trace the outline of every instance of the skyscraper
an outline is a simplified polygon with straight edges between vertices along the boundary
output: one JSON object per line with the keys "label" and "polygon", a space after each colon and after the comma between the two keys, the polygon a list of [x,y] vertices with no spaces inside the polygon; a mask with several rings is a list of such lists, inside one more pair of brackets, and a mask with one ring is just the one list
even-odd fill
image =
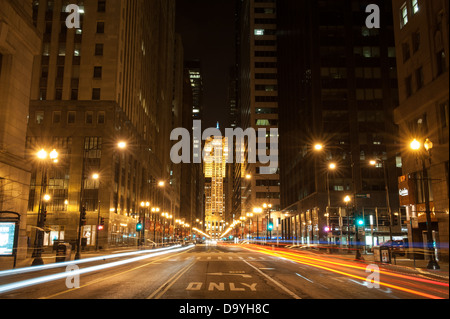
{"label": "skyscraper", "polygon": [[[100,217],[105,219],[105,228],[99,235],[100,246],[135,244],[137,238],[135,225],[141,219],[154,223],[145,225],[146,238],[156,235],[155,226],[160,222],[160,216],[151,213],[150,208],[155,207],[169,211],[178,209],[171,190],[172,167],[170,161],[170,132],[173,125],[174,98],[179,90],[173,87],[183,83],[174,79],[174,74],[182,76],[183,66],[175,56],[174,10],[175,0],[78,1],[81,28],[68,29],[66,22],[68,1],[33,1],[33,22],[43,34],[43,47],[41,56],[34,62],[27,144],[30,159],[40,149],[56,149],[59,153],[59,162],[48,167],[48,176],[42,176],[36,165],[33,174],[28,208],[30,225],[35,221],[42,185],[49,192],[48,215],[46,224],[50,230],[44,239],[44,245],[51,245],[54,240],[73,241],[77,236],[80,211],[83,207],[87,209],[87,220],[82,229],[82,242],[89,248],[97,243],[97,225]],[[157,186],[159,180],[166,181],[164,189]],[[141,201],[148,202],[152,207],[141,207]],[[30,237],[33,238],[34,229],[29,228]],[[176,65],[181,71],[174,72]]]}
{"label": "skyscraper", "polygon": [[[237,38],[238,54],[238,107],[241,117],[240,122],[242,129],[265,129],[278,128],[278,95],[277,66],[277,6],[276,1],[245,0],[238,3],[238,34]],[[241,191],[240,201],[241,213],[244,217],[254,206],[261,206],[269,201],[275,211],[280,209],[279,170],[274,170],[269,174],[261,174],[260,169],[263,164],[259,163],[246,163],[243,168],[237,167],[240,171],[241,187],[236,191]],[[245,152],[249,151],[247,143],[244,147]],[[246,180],[246,176],[251,177]]]}
{"label": "skyscraper", "polygon": [[[393,111],[398,102],[396,64],[391,1],[308,1],[286,0],[278,3],[278,68],[279,90],[280,136],[281,204],[288,216],[283,222],[284,237],[305,243],[332,242],[337,243],[350,240],[354,244],[353,217],[358,216],[378,215],[383,230],[379,235],[380,242],[389,238],[390,213],[387,207],[384,174],[385,170],[388,177],[389,196],[392,212],[399,214],[396,180],[400,163],[395,143],[396,130],[393,119]],[[382,28],[368,28],[366,8],[372,2],[380,7]],[[344,198],[347,194],[352,199],[348,210],[351,218],[348,225],[338,217],[346,216]],[[339,229],[349,229],[348,236],[339,237]],[[400,234],[400,225],[396,224],[393,231]],[[367,235],[366,242],[374,242]],[[375,166],[370,166],[370,161],[375,161]],[[327,206],[333,209],[327,214]],[[333,231],[327,233],[326,226]]]}
{"label": "skyscraper", "polygon": [[205,177],[205,229],[207,234],[216,239],[222,234],[225,228],[224,225],[226,217],[225,214],[225,193],[224,182],[227,176],[228,139],[224,137],[211,137],[205,141],[204,175]]}

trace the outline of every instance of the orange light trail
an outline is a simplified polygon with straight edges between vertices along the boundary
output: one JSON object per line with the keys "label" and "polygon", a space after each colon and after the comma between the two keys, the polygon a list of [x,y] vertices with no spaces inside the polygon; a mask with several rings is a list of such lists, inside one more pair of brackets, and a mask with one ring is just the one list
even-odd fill
{"label": "orange light trail", "polygon": [[[302,264],[308,265],[313,267],[340,274],[349,277],[361,280],[366,283],[367,278],[325,266],[330,264],[332,265],[351,268],[359,270],[366,270],[367,265],[363,266],[354,263],[344,262],[339,262],[307,256],[297,253],[278,250],[275,252],[262,247],[250,245],[244,248],[248,250],[286,259]],[[391,284],[384,282],[373,281],[372,283],[379,284],[379,285],[409,293],[431,299],[444,299],[444,298],[419,291],[410,289],[396,285]],[[389,276],[416,281],[433,284],[446,287],[449,287],[449,284],[406,275],[399,274],[383,270],[379,270],[379,273]]]}

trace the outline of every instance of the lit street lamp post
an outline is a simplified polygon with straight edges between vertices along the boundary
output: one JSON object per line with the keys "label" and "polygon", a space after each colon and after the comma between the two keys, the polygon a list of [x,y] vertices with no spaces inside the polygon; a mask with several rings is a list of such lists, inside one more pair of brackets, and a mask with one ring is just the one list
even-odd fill
{"label": "lit street lamp post", "polygon": [[430,259],[426,269],[429,269],[437,270],[441,268],[436,261],[435,254],[433,246],[432,225],[430,204],[429,183],[428,171],[426,167],[426,156],[431,163],[431,151],[433,147],[433,143],[428,139],[423,144],[415,140],[411,142],[410,146],[412,150],[417,152],[417,156],[420,160],[422,165],[422,176],[424,184],[425,201],[427,232],[427,248],[430,255]]}
{"label": "lit street lamp post", "polygon": [[47,204],[51,199],[50,195],[46,194],[47,189],[48,177],[48,163],[46,162],[49,158],[52,163],[58,163],[58,153],[55,149],[49,154],[43,149],[37,153],[37,157],[43,165],[41,187],[41,191],[39,201],[39,206],[37,220],[37,225],[35,239],[34,248],[32,256],[34,259],[31,266],[36,266],[44,264],[42,257],[42,252],[44,237],[44,232],[47,210]]}

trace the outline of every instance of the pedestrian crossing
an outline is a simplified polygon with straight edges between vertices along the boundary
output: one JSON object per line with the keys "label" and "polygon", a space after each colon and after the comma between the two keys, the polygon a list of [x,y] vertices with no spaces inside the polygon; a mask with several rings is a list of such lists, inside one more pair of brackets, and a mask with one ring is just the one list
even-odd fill
{"label": "pedestrian crossing", "polygon": [[268,256],[229,256],[225,253],[222,252],[223,256],[212,256],[209,254],[195,254],[198,256],[182,256],[168,260],[170,261],[191,260],[195,259],[196,261],[203,262],[209,262],[213,261],[218,262],[224,262],[241,261],[239,262],[248,261],[248,262],[255,261],[279,261],[280,259],[276,257]]}

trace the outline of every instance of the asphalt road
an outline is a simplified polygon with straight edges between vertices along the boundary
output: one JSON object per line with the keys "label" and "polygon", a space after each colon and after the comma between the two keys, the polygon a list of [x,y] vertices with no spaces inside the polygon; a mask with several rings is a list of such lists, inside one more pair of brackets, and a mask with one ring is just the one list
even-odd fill
{"label": "asphalt road", "polygon": [[[275,250],[255,246],[223,245],[198,245],[180,250],[161,253],[157,256],[142,252],[136,255],[117,257],[68,266],[23,273],[0,273],[0,299],[152,299],[183,300],[256,300],[334,299],[415,299],[448,298],[448,282],[436,281],[420,276],[414,276],[398,273],[380,271],[379,277],[374,277],[373,285],[365,279],[373,273],[367,270],[367,265],[331,257],[325,258],[310,252],[291,252],[287,250]],[[69,270],[80,270],[81,273],[72,272],[68,274]]]}

